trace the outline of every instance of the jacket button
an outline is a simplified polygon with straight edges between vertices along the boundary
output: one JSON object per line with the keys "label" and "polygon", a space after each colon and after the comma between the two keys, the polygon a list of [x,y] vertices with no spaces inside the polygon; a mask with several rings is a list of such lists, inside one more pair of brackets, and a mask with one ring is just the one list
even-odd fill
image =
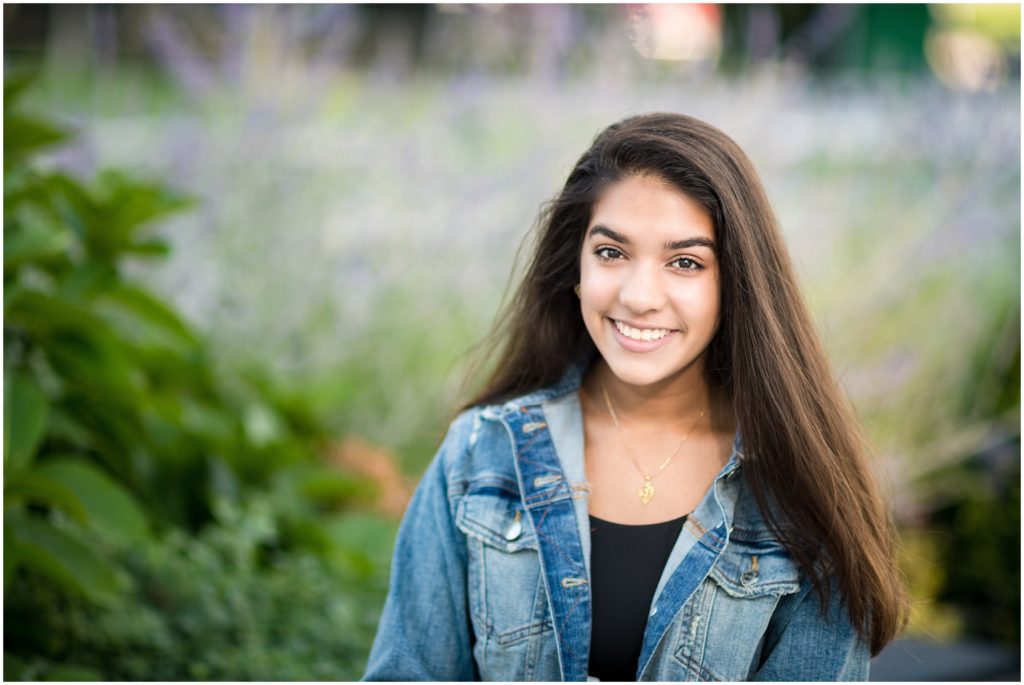
{"label": "jacket button", "polygon": [[758,571],[748,570],[743,572],[740,579],[742,584],[745,586],[753,585],[758,579]]}
{"label": "jacket button", "polygon": [[657,607],[654,607],[650,612],[649,616],[652,617],[656,615],[657,611]]}
{"label": "jacket button", "polygon": [[506,529],[504,533],[504,536],[507,541],[512,541],[516,539],[521,535],[522,529],[522,524],[517,516],[517,519],[511,522]]}

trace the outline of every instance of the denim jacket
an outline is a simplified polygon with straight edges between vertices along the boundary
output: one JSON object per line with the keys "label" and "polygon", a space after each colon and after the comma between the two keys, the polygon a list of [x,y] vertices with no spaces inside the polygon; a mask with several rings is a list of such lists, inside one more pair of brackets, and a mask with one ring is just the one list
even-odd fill
{"label": "denim jacket", "polygon": [[[587,496],[583,459],[583,426],[577,391],[585,368],[578,363],[556,384],[502,404],[470,409],[457,417],[419,485],[400,526],[393,559],[389,592],[363,680],[423,680],[584,681],[587,677],[591,633],[590,548]],[[636,676],[641,681],[700,680],[867,680],[870,650],[853,628],[837,591],[824,614],[811,586],[767,528],[742,476],[741,442],[738,434],[729,460],[682,529],[667,562],[651,604]]]}

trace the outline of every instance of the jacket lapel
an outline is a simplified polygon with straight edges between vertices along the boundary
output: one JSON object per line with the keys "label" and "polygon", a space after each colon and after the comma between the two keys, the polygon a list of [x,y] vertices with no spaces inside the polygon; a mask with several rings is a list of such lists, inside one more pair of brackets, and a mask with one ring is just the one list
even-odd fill
{"label": "jacket lapel", "polygon": [[670,556],[659,588],[650,611],[637,672],[639,679],[677,614],[707,577],[729,540],[735,503],[736,489],[733,479],[740,464],[740,439],[737,433],[730,458],[695,511],[690,515]]}
{"label": "jacket lapel", "polygon": [[505,415],[504,419],[514,445],[516,470],[523,502],[537,535],[539,556],[554,627],[562,678],[566,681],[586,681],[591,633],[591,596],[585,557],[579,534],[572,489],[561,466],[550,435],[541,405],[521,406]]}

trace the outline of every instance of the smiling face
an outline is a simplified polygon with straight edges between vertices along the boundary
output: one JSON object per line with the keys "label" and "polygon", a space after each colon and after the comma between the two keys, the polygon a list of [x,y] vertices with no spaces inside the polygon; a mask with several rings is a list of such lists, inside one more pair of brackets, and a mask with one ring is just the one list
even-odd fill
{"label": "smiling face", "polygon": [[660,179],[652,176],[630,176],[609,186],[593,207],[581,254],[580,304],[584,323],[597,348],[615,376],[623,382],[638,386],[670,384],[685,377],[703,383],[703,356],[716,331],[719,312],[719,270],[712,219],[697,202]]}

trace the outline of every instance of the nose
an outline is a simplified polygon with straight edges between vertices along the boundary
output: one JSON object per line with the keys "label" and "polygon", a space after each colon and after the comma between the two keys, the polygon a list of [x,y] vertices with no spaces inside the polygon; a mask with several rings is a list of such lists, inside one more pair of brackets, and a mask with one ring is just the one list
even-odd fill
{"label": "nose", "polygon": [[648,267],[641,265],[635,265],[629,272],[619,291],[619,302],[631,311],[637,314],[643,314],[649,311],[655,311],[663,307],[665,299],[664,291],[657,272],[657,267]]}

